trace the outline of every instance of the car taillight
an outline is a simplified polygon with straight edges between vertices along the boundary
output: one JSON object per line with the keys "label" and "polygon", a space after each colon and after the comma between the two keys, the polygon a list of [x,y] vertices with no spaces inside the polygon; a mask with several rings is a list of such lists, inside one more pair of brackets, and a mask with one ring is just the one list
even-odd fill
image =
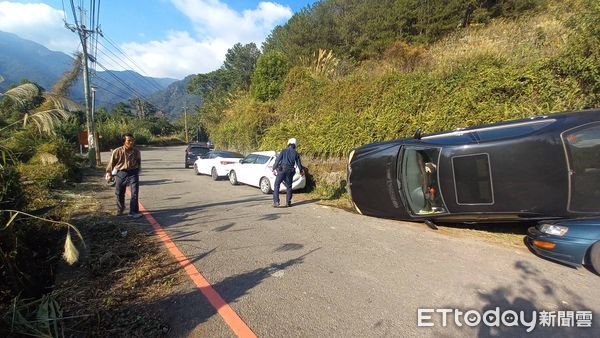
{"label": "car taillight", "polygon": [[236,162],[226,161],[220,161],[221,166],[222,165],[226,165],[235,163]]}
{"label": "car taillight", "polygon": [[267,168],[272,171],[273,170],[273,166],[272,165],[268,165]]}

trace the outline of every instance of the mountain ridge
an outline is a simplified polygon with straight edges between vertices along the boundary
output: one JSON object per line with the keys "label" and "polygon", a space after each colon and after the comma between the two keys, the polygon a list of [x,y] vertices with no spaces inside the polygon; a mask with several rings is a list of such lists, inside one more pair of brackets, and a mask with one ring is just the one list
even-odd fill
{"label": "mountain ridge", "polygon": [[[185,89],[191,75],[182,80],[167,78],[159,78],[144,76],[132,70],[116,71],[93,71],[91,77],[96,96],[96,107],[105,107],[109,109],[118,102],[127,102],[132,99],[140,98],[153,104],[171,118],[175,118],[181,114],[183,105],[201,104],[202,100],[199,95],[188,94]],[[74,58],[66,53],[50,50],[40,44],[20,37],[16,34],[0,31],[0,75],[5,79],[0,84],[0,92],[4,92],[9,88],[26,80],[36,83],[45,89],[50,90],[55,82],[68,70],[72,67]],[[83,81],[81,75],[70,89],[69,96],[77,102],[83,102]]]}

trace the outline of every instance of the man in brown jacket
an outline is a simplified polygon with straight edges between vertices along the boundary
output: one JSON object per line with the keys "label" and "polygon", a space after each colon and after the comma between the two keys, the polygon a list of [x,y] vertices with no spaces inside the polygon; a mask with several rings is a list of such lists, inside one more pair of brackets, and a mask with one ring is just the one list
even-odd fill
{"label": "man in brown jacket", "polygon": [[106,169],[106,180],[109,181],[112,177],[113,168],[117,170],[115,177],[115,193],[117,197],[117,215],[119,216],[123,214],[125,207],[124,200],[125,196],[126,186],[130,186],[131,195],[129,213],[129,217],[138,218],[142,216],[139,212],[138,200],[139,184],[139,173],[141,169],[141,152],[136,148],[134,148],[134,137],[130,132],[123,134],[123,145],[112,152],[111,156]]}

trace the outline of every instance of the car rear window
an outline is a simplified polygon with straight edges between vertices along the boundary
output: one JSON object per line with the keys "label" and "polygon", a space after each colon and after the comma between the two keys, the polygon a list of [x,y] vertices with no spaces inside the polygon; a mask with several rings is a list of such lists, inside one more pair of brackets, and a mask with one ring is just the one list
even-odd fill
{"label": "car rear window", "polygon": [[210,149],[203,147],[192,147],[188,150],[195,155],[202,155],[207,153],[211,150]]}
{"label": "car rear window", "polygon": [[251,154],[247,156],[242,160],[242,164],[243,163],[251,164],[249,163],[255,163],[256,159],[257,159],[257,155],[253,154]]}
{"label": "car rear window", "polygon": [[259,155],[255,163],[258,164],[265,164],[269,161],[270,157],[269,156]]}
{"label": "car rear window", "polygon": [[241,154],[235,152],[221,151],[223,152],[219,152],[218,156],[225,158],[241,158],[245,157]]}
{"label": "car rear window", "polygon": [[474,155],[462,156],[452,158],[453,167],[457,202],[459,204],[493,204],[493,198],[491,177],[488,154],[478,154]]}

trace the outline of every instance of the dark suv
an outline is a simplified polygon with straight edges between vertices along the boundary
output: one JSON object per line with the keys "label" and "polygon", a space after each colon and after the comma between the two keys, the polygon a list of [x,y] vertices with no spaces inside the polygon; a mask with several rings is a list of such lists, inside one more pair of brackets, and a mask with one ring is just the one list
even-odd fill
{"label": "dark suv", "polygon": [[199,143],[192,143],[188,145],[185,151],[185,168],[188,168],[193,165],[198,158],[203,156],[207,154],[210,150],[211,146],[211,142],[201,142]]}
{"label": "dark suv", "polygon": [[447,222],[510,221],[535,220],[553,218],[569,218],[600,215],[600,117],[600,109],[555,114],[474,127],[422,136],[418,132],[414,137],[384,142],[372,143],[353,150],[349,155],[348,178],[349,193],[356,209],[366,215],[412,220],[430,220]]}

